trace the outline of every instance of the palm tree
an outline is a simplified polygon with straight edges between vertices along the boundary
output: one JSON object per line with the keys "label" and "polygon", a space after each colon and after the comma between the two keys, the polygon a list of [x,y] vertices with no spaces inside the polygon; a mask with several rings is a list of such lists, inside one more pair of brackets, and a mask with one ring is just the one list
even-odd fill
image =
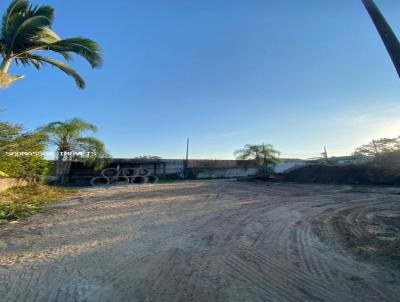
{"label": "palm tree", "polygon": [[81,76],[74,70],[66,64],[58,60],[38,54],[44,51],[51,51],[60,55],[68,62],[72,59],[71,54],[75,54],[80,56],[87,60],[93,68],[101,66],[101,58],[99,46],[93,41],[89,39],[81,37],[62,39],[52,30],[52,25],[54,17],[54,8],[45,5],[35,6],[31,5],[28,0],[12,0],[8,8],[2,18],[2,22],[0,28],[0,53],[3,59],[0,65],[0,85],[10,84],[14,80],[22,78],[22,76],[9,76],[7,73],[13,61],[24,66],[31,65],[39,70],[42,66],[47,64],[55,67],[70,76],[74,78],[77,86],[82,89],[85,87],[85,83]]}
{"label": "palm tree", "polygon": [[280,152],[275,149],[273,145],[269,144],[263,144],[259,145],[254,145],[248,144],[244,146],[245,147],[234,152],[237,159],[242,160],[250,160],[248,159],[255,160],[257,165],[263,168],[265,174],[267,174],[270,167],[275,165],[280,162],[279,156]]}
{"label": "palm tree", "polygon": [[96,138],[89,136],[84,136],[84,132],[97,132],[97,127],[78,118],[74,118],[64,122],[58,121],[50,123],[43,127],[39,128],[39,132],[46,134],[49,142],[57,147],[57,153],[56,174],[62,184],[66,182],[68,177],[72,160],[83,160],[87,164],[92,165],[99,162],[99,160],[108,157],[104,144]]}
{"label": "palm tree", "polygon": [[384,43],[387,50],[396,69],[400,78],[400,43],[398,39],[388,23],[383,15],[373,0],[362,0],[363,3],[375,25]]}

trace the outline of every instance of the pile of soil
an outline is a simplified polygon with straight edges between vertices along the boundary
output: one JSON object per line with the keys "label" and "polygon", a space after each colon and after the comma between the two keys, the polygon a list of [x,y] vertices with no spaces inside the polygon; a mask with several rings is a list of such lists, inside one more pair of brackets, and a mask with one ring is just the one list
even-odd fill
{"label": "pile of soil", "polygon": [[324,183],[347,184],[379,185],[400,185],[400,170],[393,167],[373,165],[371,164],[355,164],[353,165],[338,166],[330,165],[312,165],[301,167],[285,174],[281,174],[280,177],[282,181],[300,182],[311,183]]}

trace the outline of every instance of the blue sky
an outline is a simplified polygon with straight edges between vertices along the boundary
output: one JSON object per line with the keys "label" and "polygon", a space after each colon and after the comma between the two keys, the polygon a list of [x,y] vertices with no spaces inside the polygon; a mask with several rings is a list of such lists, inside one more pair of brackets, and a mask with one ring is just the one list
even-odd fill
{"label": "blue sky", "polygon": [[[32,69],[13,66],[9,73],[27,76],[23,80],[0,92],[1,120],[24,124],[29,130],[55,120],[63,120],[76,116],[96,124],[100,130],[97,135],[105,144],[114,157],[132,157],[143,154],[159,155],[165,158],[180,158],[184,157],[186,137],[191,137],[191,158],[233,158],[233,151],[248,143],[271,143],[282,152],[283,157],[317,157],[325,144],[330,155],[347,155],[357,146],[374,138],[400,135],[400,82],[383,45],[360,0],[278,0],[219,0],[177,0],[51,1],[32,1],[51,4],[56,10],[54,29],[61,37],[86,36],[97,41],[103,48],[104,64],[100,70],[92,70],[82,59],[76,58],[71,64],[87,79],[86,90],[77,90],[72,79],[49,67],[38,72]],[[400,2],[396,0],[376,0],[395,31],[400,34]],[[2,13],[9,1],[0,1],[0,10]]]}

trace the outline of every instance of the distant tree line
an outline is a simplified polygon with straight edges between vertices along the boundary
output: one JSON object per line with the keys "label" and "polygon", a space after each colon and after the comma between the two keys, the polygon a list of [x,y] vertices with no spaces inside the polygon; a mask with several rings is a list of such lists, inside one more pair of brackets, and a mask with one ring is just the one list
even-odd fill
{"label": "distant tree line", "polygon": [[357,148],[353,154],[354,158],[363,161],[368,161],[374,164],[385,166],[392,168],[400,168],[400,138],[383,138],[374,140]]}
{"label": "distant tree line", "polygon": [[400,150],[400,139],[398,138],[383,138],[376,140],[372,140],[372,141],[357,148],[354,153],[355,156],[361,156],[372,157],[386,153],[398,151]]}

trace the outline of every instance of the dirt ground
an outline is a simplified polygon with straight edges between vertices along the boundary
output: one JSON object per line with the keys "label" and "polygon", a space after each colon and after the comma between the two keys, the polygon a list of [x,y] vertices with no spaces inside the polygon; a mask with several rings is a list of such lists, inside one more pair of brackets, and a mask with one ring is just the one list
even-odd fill
{"label": "dirt ground", "polygon": [[199,181],[152,185],[83,189],[81,197],[59,203],[42,213],[17,224],[10,224],[0,227],[0,301],[211,301],[400,301],[399,271],[377,263],[365,261],[354,254],[354,249],[368,249],[371,238],[386,240],[396,231],[388,221],[397,220],[400,216],[400,189],[390,188],[264,183],[225,181]]}

